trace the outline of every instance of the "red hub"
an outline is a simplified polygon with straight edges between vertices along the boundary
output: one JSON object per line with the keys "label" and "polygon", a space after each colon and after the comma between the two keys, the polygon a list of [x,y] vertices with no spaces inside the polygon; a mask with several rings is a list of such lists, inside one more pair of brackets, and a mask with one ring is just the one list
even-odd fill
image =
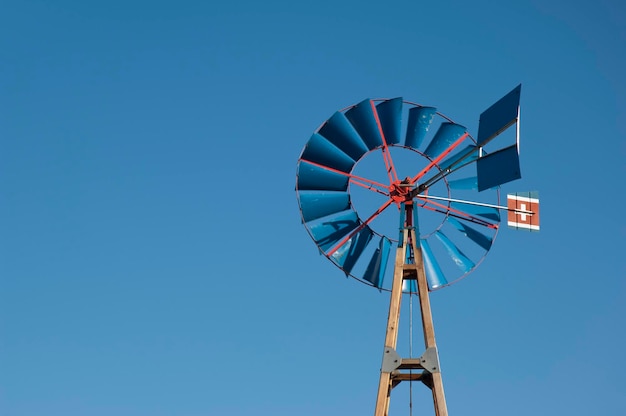
{"label": "red hub", "polygon": [[404,202],[408,202],[412,200],[410,192],[412,190],[413,186],[409,177],[401,181],[399,180],[393,182],[389,187],[389,193],[392,200],[398,205]]}

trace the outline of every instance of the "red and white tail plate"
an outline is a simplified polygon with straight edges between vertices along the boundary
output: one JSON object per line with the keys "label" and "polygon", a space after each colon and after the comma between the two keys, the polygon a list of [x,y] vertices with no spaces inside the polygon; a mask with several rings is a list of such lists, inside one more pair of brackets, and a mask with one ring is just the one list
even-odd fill
{"label": "red and white tail plate", "polygon": [[539,199],[537,198],[530,197],[531,193],[526,193],[526,196],[518,194],[507,194],[508,220],[508,226],[516,228],[521,228],[530,230],[539,231]]}

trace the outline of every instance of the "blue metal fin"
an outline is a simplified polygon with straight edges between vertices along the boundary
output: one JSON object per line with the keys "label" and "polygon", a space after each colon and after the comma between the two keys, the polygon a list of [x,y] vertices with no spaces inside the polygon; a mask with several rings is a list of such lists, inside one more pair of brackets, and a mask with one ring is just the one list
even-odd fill
{"label": "blue metal fin", "polygon": [[346,274],[350,274],[359,257],[373,236],[373,231],[367,225],[340,247],[331,257],[343,270]]}
{"label": "blue metal fin", "polygon": [[343,191],[347,190],[349,178],[345,175],[340,174],[311,164],[304,161],[300,161],[297,172],[297,190],[318,190],[339,191]]}
{"label": "blue metal fin", "polygon": [[383,145],[382,144],[382,140],[378,124],[374,115],[374,111],[371,100],[366,99],[350,109],[344,114],[354,127],[370,150]]}
{"label": "blue metal fin", "polygon": [[299,194],[300,205],[302,212],[303,220],[306,222],[347,210],[350,206],[350,201],[349,194],[345,192],[308,192]]}
{"label": "blue metal fin", "polygon": [[468,258],[444,233],[438,230],[435,234],[438,239],[439,239],[454,262],[458,267],[466,273],[473,269],[475,267],[475,263]]}
{"label": "blue metal fin", "polygon": [[441,170],[445,170],[450,168],[454,168],[453,170],[459,167],[467,164],[478,159],[479,148],[474,145],[468,145],[458,152],[446,159],[441,163],[439,165]]}
{"label": "blue metal fin", "polygon": [[521,84],[515,88],[491,106],[480,115],[477,139],[478,145],[482,146],[504,131],[519,119],[519,106],[521,91]]}
{"label": "blue metal fin", "polygon": [[410,280],[407,279],[402,281],[403,286],[402,288],[403,292],[409,293],[418,293],[417,282],[417,281],[412,279]]}
{"label": "blue metal fin", "polygon": [[477,177],[470,177],[466,178],[449,181],[449,187],[453,189],[459,189],[476,190],[478,186]]}
{"label": "blue metal fin", "polygon": [[342,112],[337,112],[319,129],[318,133],[322,135],[354,160],[359,160],[368,150],[365,144],[357,132]]}
{"label": "blue metal fin", "polygon": [[458,230],[484,249],[488,251],[490,249],[493,239],[477,231],[473,228],[469,226],[464,224],[452,217],[448,217],[447,221]]}
{"label": "blue metal fin", "polygon": [[388,144],[395,144],[400,143],[402,113],[402,98],[398,97],[384,101],[376,105],[376,108],[386,142]]}
{"label": "blue metal fin", "polygon": [[355,163],[355,161],[322,136],[316,133],[314,133],[307,143],[301,157],[302,159],[345,172],[350,172]]}
{"label": "blue metal fin", "polygon": [[451,202],[451,207],[457,210],[464,212],[473,216],[479,216],[489,220],[499,222],[500,220],[500,213],[498,208],[488,207],[469,204],[462,203],[458,202]]}
{"label": "blue metal fin", "polygon": [[432,159],[434,159],[442,153],[466,132],[466,128],[461,125],[453,123],[445,122],[440,127],[424,152],[428,156]]}
{"label": "blue metal fin", "polygon": [[521,172],[519,160],[518,146],[515,144],[482,157],[477,160],[478,191],[486,190],[517,179],[521,178]]}
{"label": "blue metal fin", "polygon": [[414,149],[418,149],[426,136],[437,111],[435,107],[414,107],[409,110],[409,114],[407,124],[407,129],[405,141],[405,145]]}
{"label": "blue metal fin", "polygon": [[314,240],[323,251],[325,252],[333,247],[338,242],[347,235],[359,225],[359,221],[356,212],[350,210],[328,218],[328,220],[321,220],[318,222],[308,223],[309,230]]}
{"label": "blue metal fin", "polygon": [[363,277],[363,279],[371,283],[374,287],[381,288],[383,283],[387,263],[391,246],[391,242],[387,237],[382,237],[379,243],[379,245],[370,261]]}
{"label": "blue metal fin", "polygon": [[447,280],[444,275],[434,256],[434,255],[428,243],[425,239],[420,240],[420,241],[423,258],[424,267],[427,280],[428,284],[430,290],[434,290],[438,288],[447,284]]}

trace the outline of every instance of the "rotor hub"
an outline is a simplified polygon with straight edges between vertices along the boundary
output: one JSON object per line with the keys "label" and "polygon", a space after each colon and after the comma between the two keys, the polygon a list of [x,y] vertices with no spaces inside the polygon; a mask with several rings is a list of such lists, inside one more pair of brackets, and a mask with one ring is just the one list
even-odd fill
{"label": "rotor hub", "polygon": [[412,200],[412,192],[411,192],[414,187],[414,183],[411,183],[411,178],[408,177],[403,180],[398,180],[393,182],[389,187],[389,193],[391,198],[395,203],[399,204],[403,202],[408,202]]}

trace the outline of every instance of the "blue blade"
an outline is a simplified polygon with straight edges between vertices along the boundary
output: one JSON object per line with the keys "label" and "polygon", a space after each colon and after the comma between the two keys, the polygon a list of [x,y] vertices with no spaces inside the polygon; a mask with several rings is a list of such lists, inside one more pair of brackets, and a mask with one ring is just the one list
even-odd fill
{"label": "blue blade", "polygon": [[366,146],[355,129],[342,112],[336,112],[317,132],[323,136],[356,161],[360,159],[368,150]]}
{"label": "blue blade", "polygon": [[426,136],[437,110],[433,107],[414,107],[409,110],[409,114],[407,124],[407,129],[405,141],[405,145],[414,149],[418,149]]}
{"label": "blue blade", "polygon": [[478,159],[477,163],[478,185],[478,191],[486,190],[517,179],[521,178],[521,172],[519,160],[519,156],[517,144],[505,148]]}
{"label": "blue blade", "polygon": [[479,148],[474,145],[467,145],[464,149],[445,159],[439,165],[441,170],[446,170],[450,168],[457,168],[471,162],[476,160],[478,158]]}
{"label": "blue blade", "polygon": [[459,189],[476,190],[478,187],[477,177],[470,177],[466,178],[449,181],[449,187],[452,189]]}
{"label": "blue blade", "polygon": [[519,106],[521,91],[521,83],[510,92],[486,110],[480,115],[477,141],[480,147],[505,130],[517,121],[519,116]]}
{"label": "blue blade", "polygon": [[440,127],[424,152],[428,156],[432,159],[434,159],[442,153],[453,143],[458,139],[466,132],[466,128],[461,125],[453,123],[445,122]]}
{"label": "blue blade", "polygon": [[311,164],[304,161],[300,161],[297,172],[297,190],[318,190],[341,191],[347,190],[349,178],[346,176]]}
{"label": "blue blade", "polygon": [[308,192],[299,194],[300,206],[302,211],[303,219],[306,222],[347,210],[350,206],[350,201],[349,194],[344,192]]}
{"label": "blue blade", "polygon": [[391,247],[391,241],[384,236],[380,241],[379,245],[370,261],[363,277],[362,278],[370,283],[377,288],[381,288],[383,283],[386,268],[390,249]]}
{"label": "blue blade", "polygon": [[396,98],[384,101],[376,105],[377,112],[381,123],[385,139],[388,144],[395,144],[400,142],[402,111],[402,97]]}
{"label": "blue blade", "polygon": [[496,208],[480,206],[462,203],[456,202],[451,202],[451,207],[455,209],[469,214],[475,216],[479,216],[489,220],[499,222],[500,220],[500,214],[499,209]]}
{"label": "blue blade", "polygon": [[436,289],[448,283],[442,272],[427,241],[424,239],[420,241],[425,271],[429,287],[432,290]]}
{"label": "blue blade", "polygon": [[345,172],[350,172],[355,163],[355,161],[319,134],[314,133],[307,143],[301,157],[302,159]]}
{"label": "blue blade", "polygon": [[378,124],[375,118],[371,100],[367,99],[358,104],[346,112],[345,115],[354,127],[370,150],[383,145]]}
{"label": "blue blade", "polygon": [[359,221],[356,212],[351,210],[345,212],[321,221],[307,224],[314,240],[323,251],[327,251],[359,225]]}
{"label": "blue blade", "polygon": [[475,267],[475,263],[470,260],[465,254],[461,252],[459,248],[444,234],[440,231],[435,232],[435,236],[439,239],[454,262],[458,267],[466,273],[473,269]]}
{"label": "blue blade", "polygon": [[418,292],[417,285],[417,281],[415,280],[409,280],[407,279],[402,281],[403,286],[402,288],[403,292],[419,293]]}
{"label": "blue blade", "polygon": [[488,251],[490,249],[493,239],[477,231],[471,227],[462,223],[451,217],[447,217],[447,221],[463,234],[469,238],[484,249]]}
{"label": "blue blade", "polygon": [[366,226],[345,243],[331,256],[336,263],[341,267],[346,274],[350,274],[359,257],[373,236],[373,232],[370,228]]}

